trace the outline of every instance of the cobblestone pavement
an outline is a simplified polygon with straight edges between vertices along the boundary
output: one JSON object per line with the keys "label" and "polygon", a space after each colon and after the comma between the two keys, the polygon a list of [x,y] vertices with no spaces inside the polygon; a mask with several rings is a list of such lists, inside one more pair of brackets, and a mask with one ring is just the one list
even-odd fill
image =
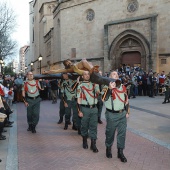
{"label": "cobblestone pavement", "polygon": [[[82,138],[76,133],[78,132],[72,130],[70,125],[68,130],[63,130],[64,124],[59,125],[57,124],[58,118],[58,104],[53,104],[49,101],[42,101],[41,106],[41,115],[39,124],[37,128],[37,134],[32,134],[31,132],[27,132],[26,113],[26,109],[22,103],[17,104],[18,130],[18,166],[19,170],[77,170],[170,170],[170,150],[147,139],[137,135],[131,131],[127,131],[126,145],[126,149],[124,151],[126,158],[127,156],[128,162],[123,164],[117,157],[116,143],[114,143],[112,150],[113,158],[111,159],[106,158],[105,153],[105,147],[104,143],[105,139],[105,121],[103,118],[104,124],[98,126],[98,135],[97,146],[100,152],[94,153],[89,149],[85,151],[82,147]],[[88,140],[88,141],[90,145],[90,140]]]}

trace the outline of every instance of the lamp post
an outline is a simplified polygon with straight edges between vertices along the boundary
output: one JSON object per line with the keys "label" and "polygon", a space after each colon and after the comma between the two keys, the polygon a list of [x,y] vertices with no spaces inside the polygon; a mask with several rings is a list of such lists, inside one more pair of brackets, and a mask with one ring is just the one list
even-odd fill
{"label": "lamp post", "polygon": [[3,73],[3,69],[5,65],[3,61],[2,62],[2,75]]}
{"label": "lamp post", "polygon": [[39,55],[38,59],[40,63],[40,75],[41,73],[41,65],[42,57],[40,53],[40,57]]}
{"label": "lamp post", "polygon": [[0,62],[0,71],[3,75],[2,71],[2,67],[3,61],[1,57]]}
{"label": "lamp post", "polygon": [[33,68],[32,68],[34,64],[32,61],[30,65],[31,65],[31,71],[33,71]]}

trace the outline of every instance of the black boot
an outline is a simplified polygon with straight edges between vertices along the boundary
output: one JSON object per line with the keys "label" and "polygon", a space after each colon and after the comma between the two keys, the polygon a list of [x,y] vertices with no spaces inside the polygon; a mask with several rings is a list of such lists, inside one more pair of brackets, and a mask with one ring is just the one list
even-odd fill
{"label": "black boot", "polygon": [[165,101],[161,104],[166,104],[166,100],[163,100]]}
{"label": "black boot", "polygon": [[103,124],[103,123],[100,118],[99,116],[98,118],[98,122],[99,124]]}
{"label": "black boot", "polygon": [[83,147],[84,149],[88,149],[87,136],[83,136]]}
{"label": "black boot", "polygon": [[35,127],[37,126],[33,125],[32,126],[32,133],[36,133],[36,131]]}
{"label": "black boot", "polygon": [[111,147],[107,147],[106,150],[106,157],[108,158],[112,158],[112,156]]}
{"label": "black boot", "polygon": [[32,126],[33,125],[29,124],[27,131],[32,131]]}
{"label": "black boot", "polygon": [[60,116],[60,118],[58,122],[58,124],[61,124],[63,121],[63,117]]}
{"label": "black boot", "polygon": [[118,155],[116,156],[122,161],[120,162],[125,162],[123,163],[127,162],[127,160],[123,153],[123,149],[120,149],[119,147],[118,151]]}
{"label": "black boot", "polygon": [[76,128],[74,121],[73,124],[72,129],[76,131],[77,131],[77,126]]}
{"label": "black boot", "polygon": [[65,122],[64,130],[67,130],[68,128],[68,122]]}
{"label": "black boot", "polygon": [[90,149],[93,150],[94,153],[97,153],[98,151],[97,147],[96,146],[96,140],[95,139],[91,139],[91,145]]}

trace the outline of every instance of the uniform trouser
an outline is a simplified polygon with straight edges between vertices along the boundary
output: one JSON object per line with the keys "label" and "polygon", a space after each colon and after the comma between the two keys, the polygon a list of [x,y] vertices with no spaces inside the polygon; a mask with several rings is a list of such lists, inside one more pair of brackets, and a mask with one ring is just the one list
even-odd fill
{"label": "uniform trouser", "polygon": [[60,105],[59,116],[62,117],[65,115],[65,109],[63,100],[61,98],[60,103]]}
{"label": "uniform trouser", "polygon": [[39,121],[40,105],[41,98],[39,97],[36,99],[27,99],[27,101],[29,105],[27,108],[27,121],[29,125],[33,125],[35,126],[37,125]]}
{"label": "uniform trouser", "polygon": [[130,87],[130,90],[129,97],[133,96],[134,98],[135,96],[134,89],[135,87],[133,83]]}
{"label": "uniform trouser", "polygon": [[73,111],[73,115],[72,120],[74,124],[74,125],[78,127],[79,126],[78,121],[78,113],[77,104],[76,100],[67,100],[66,102],[68,105],[68,107],[65,107],[65,121],[68,122],[70,121],[71,113],[71,108]]}
{"label": "uniform trouser", "polygon": [[51,90],[51,94],[52,98],[53,101],[57,101],[57,90]]}
{"label": "uniform trouser", "polygon": [[101,115],[103,106],[103,102],[101,98],[101,96],[99,96],[97,105],[98,111],[98,118],[101,118]]}
{"label": "uniform trouser", "polygon": [[[98,111],[97,107],[93,108],[81,107],[81,112],[83,113],[83,117],[81,119],[81,135],[83,136],[87,136],[89,134],[89,137],[92,139],[97,139],[97,133],[98,117]],[[89,130],[89,133],[88,132]]]}
{"label": "uniform trouser", "polygon": [[113,113],[106,110],[105,117],[106,115],[106,123],[107,121],[105,136],[106,134],[106,138],[105,143],[106,147],[110,147],[113,145],[115,134],[116,129],[117,131],[117,148],[119,148],[124,149],[125,147],[126,130],[127,124],[126,111],[124,111],[121,113]]}
{"label": "uniform trouser", "polygon": [[170,91],[169,88],[166,88],[165,95],[165,100],[169,100]]}

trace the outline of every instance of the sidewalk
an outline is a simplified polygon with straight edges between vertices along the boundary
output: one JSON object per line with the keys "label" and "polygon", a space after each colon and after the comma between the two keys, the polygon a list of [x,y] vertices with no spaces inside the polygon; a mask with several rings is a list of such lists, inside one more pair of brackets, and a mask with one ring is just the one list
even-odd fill
{"label": "sidewalk", "polygon": [[[170,150],[149,140],[134,133],[128,130],[127,132],[125,155],[128,161],[127,163],[122,163],[117,157],[116,141],[114,144],[112,150],[113,158],[111,159],[106,158],[105,153],[105,126],[106,124],[103,118],[104,124],[98,126],[98,135],[97,146],[99,150],[99,153],[94,153],[89,149],[85,151],[82,147],[82,138],[76,133],[78,132],[72,130],[70,125],[68,130],[63,130],[64,124],[59,125],[57,124],[58,118],[58,109],[59,103],[53,104],[49,101],[42,101],[41,106],[41,115],[39,124],[37,128],[37,133],[33,134],[27,131],[26,114],[25,106],[21,103],[17,104],[16,109],[16,113],[13,114],[13,119],[15,119],[17,113],[17,128],[16,125],[16,120],[14,126],[14,127],[10,129],[9,142],[9,150],[5,152],[7,146],[2,147],[2,143],[0,140],[0,152],[3,147],[3,162],[0,163],[0,170],[6,170],[4,165],[7,159],[6,169],[13,170],[31,170],[79,170],[170,170]],[[17,135],[18,140],[14,139]],[[88,140],[89,144],[90,146],[90,140]],[[6,155],[8,157],[5,159]],[[15,133],[18,132],[18,135]]]}

